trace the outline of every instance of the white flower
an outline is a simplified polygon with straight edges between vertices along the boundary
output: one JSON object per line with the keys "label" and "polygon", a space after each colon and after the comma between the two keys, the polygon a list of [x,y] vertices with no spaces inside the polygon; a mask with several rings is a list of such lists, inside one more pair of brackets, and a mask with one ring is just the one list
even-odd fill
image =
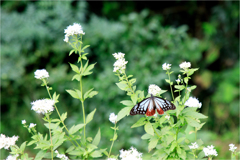
{"label": "white flower", "polygon": [[22,124],[25,124],[26,122],[26,120],[22,120]]}
{"label": "white flower", "polygon": [[64,41],[67,42],[69,41],[69,36],[78,35],[84,35],[85,34],[82,29],[81,25],[77,23],[72,24],[74,25],[70,25],[67,27],[68,28],[64,30],[65,36],[65,37]]}
{"label": "white flower", "polygon": [[138,152],[135,148],[131,147],[130,150],[124,150],[126,151],[122,150],[124,149],[120,150],[120,156],[121,160],[142,160],[142,153]]}
{"label": "white flower", "polygon": [[118,160],[114,158],[113,158],[109,158],[106,160]]}
{"label": "white flower", "polygon": [[192,149],[197,149],[199,147],[197,143],[195,141],[194,143],[190,143],[193,145],[189,145],[189,148]]}
{"label": "white flower", "polygon": [[176,82],[179,83],[181,82],[180,79],[177,79]]}
{"label": "white flower", "polygon": [[159,94],[159,93],[161,90],[161,88],[154,84],[151,84],[150,86],[149,84],[148,93],[153,95],[154,96],[158,94]]}
{"label": "white flower", "polygon": [[217,156],[218,155],[216,150],[215,150],[213,145],[205,147],[204,146],[203,150],[205,154],[205,156]]}
{"label": "white flower", "polygon": [[179,73],[178,78],[179,79],[181,79],[181,75]]}
{"label": "white flower", "polygon": [[54,100],[44,99],[40,100],[37,100],[31,103],[32,107],[31,109],[38,113],[42,113],[43,114],[51,112],[55,109],[54,108],[53,106],[55,102]]}
{"label": "white flower", "polygon": [[47,78],[49,77],[49,73],[44,69],[41,69],[37,70],[34,72],[35,76],[36,79],[40,79]]}
{"label": "white flower", "polygon": [[19,137],[14,135],[13,137],[7,137],[3,134],[1,134],[0,137],[0,149],[4,148],[5,149],[9,149],[9,147],[15,145],[15,143],[18,139]]}
{"label": "white flower", "polygon": [[62,160],[68,160],[69,159],[66,155],[62,154],[58,154],[60,153],[56,150],[55,149],[55,153],[57,153],[57,156],[56,157],[60,158]]}
{"label": "white flower", "polygon": [[117,115],[116,115],[113,113],[111,113],[109,117],[109,121],[115,124],[116,122],[117,124]]}
{"label": "white flower", "polygon": [[228,149],[232,152],[234,152],[237,148],[237,146],[236,148],[234,144],[229,144],[230,149]]}
{"label": "white flower", "polygon": [[192,107],[196,107],[201,108],[202,104],[203,103],[199,102],[197,98],[190,97],[185,103],[184,105],[187,106]]}
{"label": "white flower", "polygon": [[20,155],[18,154],[14,155],[10,155],[5,159],[8,160],[17,160],[17,157]]}
{"label": "white flower", "polygon": [[29,128],[32,128],[36,126],[36,124],[32,123],[30,123]]}
{"label": "white flower", "polygon": [[123,72],[126,68],[126,64],[129,62],[124,60],[126,59],[122,58],[121,58],[119,59],[115,62],[113,66],[114,66],[114,68],[113,72],[115,72],[119,71],[120,73],[124,73]]}
{"label": "white flower", "polygon": [[185,70],[186,69],[190,68],[191,67],[191,63],[189,62],[185,62],[187,61],[183,62],[179,65],[180,67],[181,68]]}
{"label": "white flower", "polygon": [[164,70],[168,70],[171,69],[171,64],[164,63],[162,66],[163,71]]}
{"label": "white flower", "polygon": [[168,121],[170,119],[170,115],[166,115],[165,117]]}
{"label": "white flower", "polygon": [[118,60],[119,59],[123,59],[125,55],[124,53],[119,52],[117,53],[111,54],[115,57],[114,58]]}

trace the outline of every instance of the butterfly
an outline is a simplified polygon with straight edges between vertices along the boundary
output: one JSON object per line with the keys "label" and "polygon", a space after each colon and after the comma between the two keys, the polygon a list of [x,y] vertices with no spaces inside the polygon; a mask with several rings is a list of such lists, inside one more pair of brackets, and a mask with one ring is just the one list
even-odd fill
{"label": "butterfly", "polygon": [[130,115],[135,115],[139,114],[142,115],[146,114],[148,116],[152,116],[154,115],[156,111],[155,110],[161,115],[162,114],[164,114],[164,111],[171,110],[172,110],[176,109],[175,105],[169,101],[161,98],[159,97],[153,96],[151,93],[151,97],[145,99],[140,102],[133,107],[130,112]]}

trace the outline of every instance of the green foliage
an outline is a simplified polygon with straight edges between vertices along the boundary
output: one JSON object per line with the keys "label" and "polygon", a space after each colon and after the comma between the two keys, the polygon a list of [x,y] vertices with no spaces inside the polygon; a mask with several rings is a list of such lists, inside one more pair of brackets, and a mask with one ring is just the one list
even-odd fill
{"label": "green foliage", "polygon": [[[127,60],[132,63],[127,64],[128,74],[134,74],[137,80],[134,84],[138,86],[140,90],[145,90],[150,83],[158,84],[162,89],[170,90],[164,81],[168,77],[160,71],[163,63],[167,62],[176,66],[183,61],[191,61],[193,66],[201,68],[188,83],[196,83],[198,87],[193,94],[204,103],[201,112],[211,118],[202,129],[212,130],[217,133],[206,134],[210,137],[206,137],[199,133],[203,138],[216,137],[218,133],[224,136],[217,139],[225,138],[225,144],[232,142],[232,137],[237,135],[239,106],[239,67],[238,63],[239,57],[239,39],[238,35],[239,13],[239,2],[230,1],[215,3],[213,8],[207,8],[203,14],[210,18],[194,19],[197,24],[190,20],[188,22],[184,21],[185,17],[181,13],[163,15],[150,10],[134,12],[134,2],[130,2],[121,9],[122,2],[104,2],[102,11],[105,18],[94,15],[89,9],[87,2],[49,2],[43,1],[33,2],[3,1],[1,7],[1,88],[2,92],[1,105],[1,129],[5,134],[13,135],[17,132],[20,137],[19,141],[25,140],[29,137],[19,124],[22,119],[26,119],[27,122],[42,123],[41,117],[31,111],[30,103],[35,100],[46,96],[45,90],[39,87],[39,82],[35,80],[33,72],[37,69],[46,68],[50,74],[49,82],[54,90],[61,95],[58,99],[59,103],[59,109],[60,113],[68,112],[68,119],[64,120],[67,125],[72,126],[77,123],[83,123],[81,109],[77,99],[73,100],[65,90],[76,87],[79,82],[67,83],[71,78],[78,80],[80,77],[71,72],[66,62],[76,65],[74,50],[71,51],[68,59],[69,45],[63,45],[63,31],[66,26],[75,22],[81,23],[86,34],[84,38],[84,44],[91,44],[91,49],[87,48],[83,49],[90,54],[82,56],[83,61],[87,55],[90,62],[97,61],[92,77],[82,80],[85,82],[84,91],[94,88],[99,91],[98,95],[86,100],[86,113],[90,113],[98,105],[98,109],[95,115],[96,121],[88,124],[91,129],[89,133],[94,137],[99,127],[107,138],[100,140],[104,147],[108,145],[108,140],[112,135],[111,131],[106,123],[110,112],[118,112],[125,106],[120,103],[121,99],[126,99],[123,91],[119,91],[116,87],[116,79],[112,74],[112,65],[114,61],[111,54],[120,51],[126,54]],[[124,118],[118,128],[127,128],[118,132],[119,136],[119,142],[113,152],[117,153],[119,149],[137,145],[139,149],[145,151],[145,143],[140,146],[139,136],[143,134],[143,129],[133,130],[129,127],[139,120],[139,116]],[[189,2],[191,10],[191,15],[196,15],[196,2]],[[169,19],[177,15],[180,16],[182,21],[169,23]],[[39,131],[44,131],[48,133],[42,126],[37,126]],[[194,37],[199,35],[203,31],[201,40]],[[193,25],[199,29],[195,33]],[[2,155],[2,159],[6,157],[5,151]],[[164,96],[171,98],[167,92]],[[122,115],[127,115],[127,109]],[[224,149],[220,154],[226,153]],[[199,28],[202,23],[203,29]],[[52,116],[56,118],[55,112]],[[145,96],[140,96],[139,100]],[[180,26],[186,23],[188,25]],[[171,68],[176,71],[175,67]]]}

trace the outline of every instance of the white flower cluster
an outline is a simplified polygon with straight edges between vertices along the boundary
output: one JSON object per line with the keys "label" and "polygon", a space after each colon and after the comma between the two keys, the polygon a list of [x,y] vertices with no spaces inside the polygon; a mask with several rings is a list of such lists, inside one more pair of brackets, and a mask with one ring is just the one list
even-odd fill
{"label": "white flower cluster", "polygon": [[44,69],[41,69],[37,70],[34,72],[35,76],[36,79],[40,79],[47,78],[49,77],[49,73]]}
{"label": "white flower cluster", "polygon": [[55,109],[54,108],[53,106],[55,102],[53,101],[55,100],[43,99],[41,100],[37,100],[31,103],[32,107],[31,109],[38,113],[42,113],[43,114],[51,112]]}
{"label": "white flower cluster", "polygon": [[190,97],[185,103],[184,105],[187,106],[192,107],[196,107],[201,108],[202,104],[203,103],[199,102],[200,101],[196,98]]}
{"label": "white flower cluster", "polygon": [[118,160],[114,158],[113,158],[109,158],[106,160]]}
{"label": "white flower cluster", "polygon": [[124,73],[122,72],[126,69],[126,65],[128,62],[129,61],[125,61],[124,55],[126,54],[119,52],[117,53],[115,53],[113,54],[114,58],[118,61],[115,62],[113,66],[114,66],[113,72],[115,72],[119,71],[120,73]]}
{"label": "white flower cluster", "polygon": [[166,115],[165,117],[168,121],[170,119],[170,115]]}
{"label": "white flower cluster", "polygon": [[117,123],[117,115],[116,115],[113,113],[111,113],[109,117],[109,121],[113,123],[113,124]]}
{"label": "white flower cluster", "polygon": [[77,34],[81,35],[80,34],[84,35],[85,34],[82,29],[81,25],[77,23],[72,24],[74,25],[70,25],[67,27],[68,28],[64,30],[65,36],[65,37],[64,41],[67,42],[69,41],[69,37],[75,35],[79,35]]}
{"label": "white flower cluster", "polygon": [[56,150],[55,149],[55,153],[57,153],[57,156],[56,157],[60,158],[62,160],[69,160],[69,159],[66,155],[62,154],[58,154],[60,153]]}
{"label": "white flower cluster", "polygon": [[193,145],[189,145],[189,148],[192,149],[197,149],[199,147],[197,143],[195,141],[194,143],[190,143]]}
{"label": "white flower cluster", "polygon": [[18,154],[14,155],[10,155],[5,159],[8,160],[17,160],[17,157],[20,155]]}
{"label": "white flower cluster", "polygon": [[204,146],[203,150],[205,154],[205,156],[217,156],[218,155],[216,150],[215,150],[213,145],[205,147]]}
{"label": "white flower cluster", "polygon": [[153,95],[154,96],[158,94],[159,94],[159,93],[161,90],[161,88],[154,84],[151,84],[150,86],[149,84],[148,93]]}
{"label": "white flower cluster", "polygon": [[26,120],[22,120],[22,124],[25,124],[26,122]]}
{"label": "white flower cluster", "polygon": [[179,65],[180,67],[181,68],[185,70],[191,67],[191,63],[189,62],[185,62],[187,61],[183,62]]}
{"label": "white flower cluster", "polygon": [[121,160],[142,160],[142,153],[140,153],[133,147],[131,147],[130,150],[124,150],[126,151],[122,150],[124,149],[120,150],[120,156]]}
{"label": "white flower cluster", "polygon": [[171,69],[171,64],[164,63],[162,66],[163,71],[164,70],[168,70]]}
{"label": "white flower cluster", "polygon": [[19,137],[14,135],[13,137],[7,137],[3,134],[1,134],[0,137],[0,149],[4,148],[5,149],[9,149],[9,147],[15,145],[15,143],[18,139]]}
{"label": "white flower cluster", "polygon": [[234,144],[229,144],[230,149],[228,149],[232,152],[234,152],[237,148],[237,146],[236,148]]}
{"label": "white flower cluster", "polygon": [[32,128],[36,126],[36,124],[32,123],[30,123],[29,128]]}

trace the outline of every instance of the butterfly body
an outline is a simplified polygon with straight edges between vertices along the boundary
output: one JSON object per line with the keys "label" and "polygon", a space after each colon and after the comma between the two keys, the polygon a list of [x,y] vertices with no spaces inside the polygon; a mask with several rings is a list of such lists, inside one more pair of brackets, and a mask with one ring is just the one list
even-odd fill
{"label": "butterfly body", "polygon": [[130,115],[135,115],[139,114],[142,115],[146,114],[148,116],[153,116],[155,114],[156,110],[160,115],[165,113],[164,112],[164,111],[171,110],[177,109],[176,108],[170,101],[163,99],[159,97],[156,97],[151,94],[151,97],[145,99],[140,102],[133,107],[130,112]]}

